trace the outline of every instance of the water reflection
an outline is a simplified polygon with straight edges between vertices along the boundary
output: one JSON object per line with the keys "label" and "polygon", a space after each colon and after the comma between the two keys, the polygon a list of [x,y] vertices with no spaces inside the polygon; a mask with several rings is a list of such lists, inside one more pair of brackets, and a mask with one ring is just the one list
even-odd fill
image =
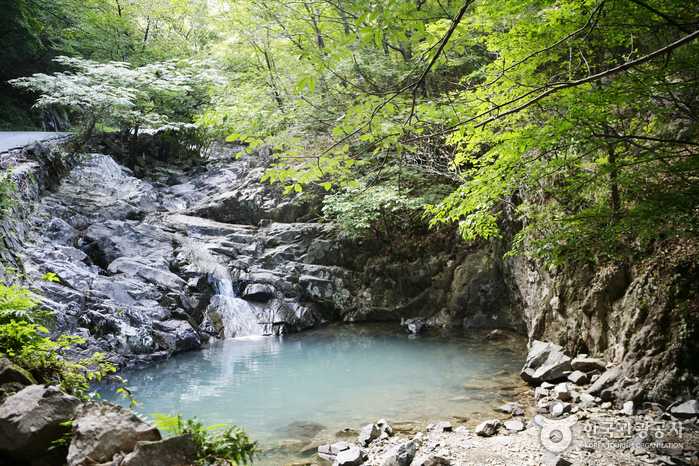
{"label": "water reflection", "polygon": [[[422,338],[412,339],[395,324],[350,325],[334,324],[314,330],[285,337],[254,337],[221,341],[204,350],[182,354],[167,362],[123,374],[140,404],[139,413],[181,413],[186,417],[196,416],[207,425],[225,423],[245,426],[252,437],[267,445],[284,440],[283,427],[298,421],[309,420],[334,432],[347,428],[357,429],[381,416],[398,423],[419,422],[434,419],[451,420],[453,416],[472,417],[474,412],[486,413],[506,399],[508,389],[522,385],[517,375],[525,356],[525,339],[514,334],[505,342],[489,342],[483,338],[487,332],[480,331],[475,335],[465,335],[461,332],[432,330]],[[101,389],[100,394],[108,401],[124,402],[114,396],[113,389]]]}

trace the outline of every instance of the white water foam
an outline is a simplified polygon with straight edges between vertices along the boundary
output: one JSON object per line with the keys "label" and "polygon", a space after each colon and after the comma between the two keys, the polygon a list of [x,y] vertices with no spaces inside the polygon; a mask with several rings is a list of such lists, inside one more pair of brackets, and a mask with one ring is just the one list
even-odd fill
{"label": "white water foam", "polygon": [[220,317],[224,327],[224,338],[234,338],[258,336],[264,336],[264,325],[260,323],[257,314],[259,311],[252,305],[248,302],[238,297],[235,293],[233,287],[232,279],[228,277],[213,276],[212,279],[214,288],[217,294],[212,297],[210,304],[216,306],[216,312]]}

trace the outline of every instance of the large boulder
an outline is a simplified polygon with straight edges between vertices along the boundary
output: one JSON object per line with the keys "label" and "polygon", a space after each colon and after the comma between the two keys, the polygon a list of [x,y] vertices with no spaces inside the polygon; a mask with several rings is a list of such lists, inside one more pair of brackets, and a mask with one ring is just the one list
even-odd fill
{"label": "large boulder", "polygon": [[184,465],[193,464],[198,459],[197,450],[189,433],[170,437],[166,439],[158,441],[142,441],[137,443],[134,451],[125,456],[119,466],[161,466]]}
{"label": "large boulder", "polygon": [[551,382],[563,378],[568,371],[572,371],[571,358],[567,356],[561,346],[551,343],[543,342],[535,340],[528,354],[527,359],[520,375],[525,382],[536,385],[542,382]]}
{"label": "large boulder", "polygon": [[139,419],[133,412],[115,404],[103,402],[89,402],[76,410],[75,419],[72,425],[73,438],[69,447],[67,462],[67,466],[88,466],[109,461],[118,452],[131,452],[135,448],[137,443],[143,441],[156,441],[161,440],[161,436],[157,428]]}
{"label": "large boulder", "polygon": [[72,419],[74,411],[81,403],[79,399],[64,393],[54,386],[30,385],[17,393],[7,398],[0,408],[0,451],[18,460],[29,462],[45,455],[54,440],[60,439],[70,429],[60,424]]}

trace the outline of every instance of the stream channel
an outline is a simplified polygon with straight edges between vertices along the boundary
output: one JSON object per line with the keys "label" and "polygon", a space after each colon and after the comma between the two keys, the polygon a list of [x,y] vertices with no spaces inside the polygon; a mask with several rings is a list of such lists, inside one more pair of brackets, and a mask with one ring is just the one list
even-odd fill
{"label": "stream channel", "polygon": [[[302,456],[299,452],[307,446],[306,456],[315,454],[315,445],[334,441],[343,429],[355,429],[346,440],[353,441],[363,426],[382,418],[405,429],[423,427],[430,421],[446,420],[471,427],[481,419],[492,417],[493,409],[509,401],[524,389],[518,374],[526,357],[526,338],[509,331],[507,341],[487,341],[483,330],[465,332],[461,329],[430,329],[418,338],[411,337],[397,324],[347,324],[333,323],[300,333],[276,337],[246,337],[220,341],[203,350],[186,352],[164,362],[122,373],[140,406],[135,410],[140,414],[182,414],[184,418],[196,417],[206,425],[225,423],[243,426],[267,453],[254,463],[258,465],[281,465]],[[114,386],[99,389],[102,399],[128,406],[128,402],[115,394]]]}

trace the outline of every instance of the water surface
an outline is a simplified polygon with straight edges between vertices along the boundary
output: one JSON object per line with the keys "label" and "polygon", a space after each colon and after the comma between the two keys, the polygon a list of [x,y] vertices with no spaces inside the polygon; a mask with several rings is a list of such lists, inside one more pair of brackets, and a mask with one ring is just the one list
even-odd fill
{"label": "water surface", "polygon": [[[423,425],[432,420],[449,420],[456,423],[492,415],[492,411],[523,387],[518,376],[526,355],[526,339],[510,332],[510,339],[503,342],[491,342],[484,339],[488,331],[479,330],[467,335],[463,330],[431,329],[420,338],[412,339],[397,324],[332,324],[298,334],[281,337],[255,337],[220,341],[203,350],[180,354],[168,361],[122,374],[141,406],[136,411],[144,414],[159,413],[168,414],[181,413],[185,418],[196,416],[207,425],[224,423],[242,426],[268,450],[285,445],[287,450],[298,451],[300,446],[330,438],[336,432],[346,428],[357,429],[382,417],[396,424]],[[113,388],[100,389],[101,399],[126,404],[124,400],[116,396]],[[272,452],[255,464],[283,464]],[[300,421],[306,430],[284,428]],[[313,440],[316,430],[308,425],[322,425],[323,431]]]}

